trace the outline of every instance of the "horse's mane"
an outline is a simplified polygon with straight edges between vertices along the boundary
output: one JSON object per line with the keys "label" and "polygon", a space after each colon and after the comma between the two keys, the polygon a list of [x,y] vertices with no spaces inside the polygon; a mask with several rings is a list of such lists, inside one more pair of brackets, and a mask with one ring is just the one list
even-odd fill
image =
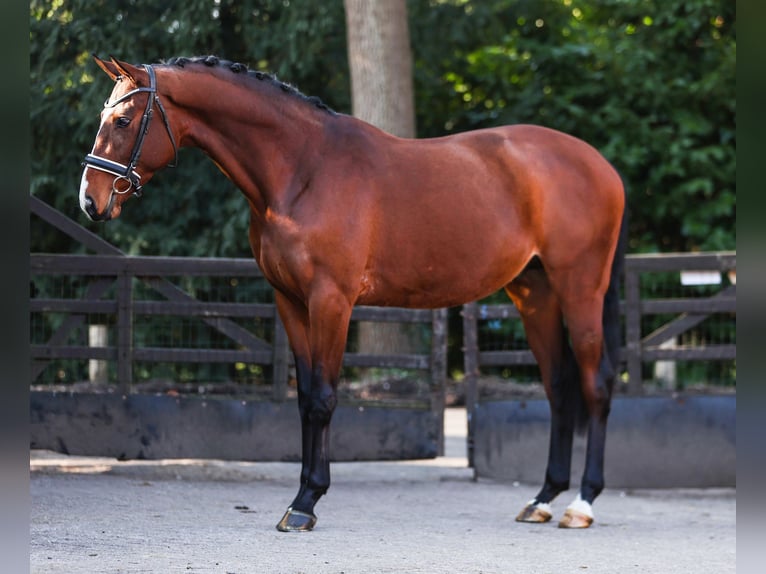
{"label": "horse's mane", "polygon": [[174,57],[164,61],[161,63],[173,66],[183,67],[189,64],[203,64],[209,67],[217,67],[226,68],[235,74],[244,74],[255,79],[268,82],[285,93],[299,98],[307,103],[327,112],[333,114],[337,113],[316,96],[307,96],[301,92],[295,87],[278,79],[274,74],[249,69],[247,65],[227,60],[221,59],[216,56],[208,55],[210,56],[188,57]]}

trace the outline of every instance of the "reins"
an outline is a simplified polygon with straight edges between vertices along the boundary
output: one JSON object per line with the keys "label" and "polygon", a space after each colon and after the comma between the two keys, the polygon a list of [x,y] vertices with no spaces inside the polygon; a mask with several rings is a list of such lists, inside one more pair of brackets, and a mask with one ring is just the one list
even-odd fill
{"label": "reins", "polygon": [[[139,198],[142,194],[141,176],[136,170],[146,135],[148,132],[153,114],[153,107],[156,103],[174,151],[174,159],[167,167],[177,167],[178,149],[168,121],[167,115],[158,95],[155,71],[151,65],[143,65],[149,76],[150,83],[149,87],[139,87],[126,93],[114,102],[105,101],[104,108],[112,108],[136,94],[144,92],[149,94],[135,143],[128,164],[124,164],[93,154],[87,154],[82,164],[86,168],[90,168],[105,172],[116,176],[112,184],[112,189],[109,202],[110,207],[115,194],[122,195],[127,193],[134,189],[134,194]],[[126,189],[119,189],[118,183],[123,180],[129,184]]]}

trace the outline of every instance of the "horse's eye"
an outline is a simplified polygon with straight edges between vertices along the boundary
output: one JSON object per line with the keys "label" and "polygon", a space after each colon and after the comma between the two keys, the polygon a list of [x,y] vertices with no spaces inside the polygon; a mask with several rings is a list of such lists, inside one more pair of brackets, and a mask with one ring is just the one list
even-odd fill
{"label": "horse's eye", "polygon": [[128,126],[130,124],[131,120],[130,118],[122,116],[117,119],[116,123],[117,127],[123,128]]}

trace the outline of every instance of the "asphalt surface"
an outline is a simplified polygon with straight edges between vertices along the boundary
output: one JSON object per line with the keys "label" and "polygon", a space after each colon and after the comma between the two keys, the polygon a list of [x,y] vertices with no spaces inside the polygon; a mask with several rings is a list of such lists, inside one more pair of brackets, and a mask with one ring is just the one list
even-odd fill
{"label": "asphalt surface", "polygon": [[30,573],[209,573],[232,574],[268,573],[345,574],[368,573],[607,573],[720,574],[736,571],[736,489],[605,491],[594,504],[596,521],[590,529],[579,531],[557,529],[556,522],[576,492],[564,493],[553,505],[555,521],[544,525],[517,524],[513,517],[536,492],[539,485],[505,484],[479,479],[465,465],[465,411],[448,410],[446,425],[446,457],[423,461],[334,463],[332,488],[317,506],[318,524],[312,533],[279,533],[274,527],[297,490],[299,467],[296,463],[252,463],[205,460],[120,461],[105,458],[68,456],[37,450],[30,454]]}

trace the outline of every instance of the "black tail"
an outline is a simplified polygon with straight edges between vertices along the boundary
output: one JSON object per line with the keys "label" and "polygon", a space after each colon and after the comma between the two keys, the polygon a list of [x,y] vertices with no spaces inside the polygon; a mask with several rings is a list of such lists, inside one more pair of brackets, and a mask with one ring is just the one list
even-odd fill
{"label": "black tail", "polygon": [[606,352],[612,369],[612,376],[607,377],[610,394],[612,385],[615,378],[619,373],[620,357],[620,351],[622,344],[622,332],[620,316],[620,286],[623,272],[628,240],[628,212],[626,204],[621,223],[619,239],[613,261],[610,276],[610,282],[605,297],[602,322]]}

